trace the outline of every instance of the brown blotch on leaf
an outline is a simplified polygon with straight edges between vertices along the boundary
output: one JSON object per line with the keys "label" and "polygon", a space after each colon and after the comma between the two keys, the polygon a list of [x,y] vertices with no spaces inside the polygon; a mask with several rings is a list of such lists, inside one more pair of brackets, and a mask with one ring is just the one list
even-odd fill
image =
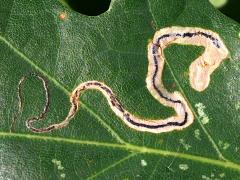
{"label": "brown blotch on leaf", "polygon": [[59,15],[59,19],[63,21],[65,20],[67,15],[66,14],[65,12],[61,12]]}

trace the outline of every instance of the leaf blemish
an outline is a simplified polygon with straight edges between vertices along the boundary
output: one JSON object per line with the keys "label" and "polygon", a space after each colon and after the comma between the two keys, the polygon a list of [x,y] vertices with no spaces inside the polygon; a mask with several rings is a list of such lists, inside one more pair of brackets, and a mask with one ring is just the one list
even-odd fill
{"label": "leaf blemish", "polygon": [[61,178],[65,178],[66,176],[66,174],[65,173],[61,173],[60,176]]}
{"label": "leaf blemish", "polygon": [[192,146],[186,143],[184,139],[180,139],[179,142],[184,148],[185,150],[189,150]]}
{"label": "leaf blemish", "polygon": [[59,19],[63,21],[65,20],[67,15],[66,12],[61,12],[59,15]]}
{"label": "leaf blemish", "polygon": [[188,164],[179,164],[179,169],[183,171],[185,171],[189,169],[189,168]]}
{"label": "leaf blemish", "polygon": [[217,180],[221,179],[225,177],[225,173],[221,173],[215,176],[215,175],[212,171],[210,175],[211,176],[203,175],[202,174],[202,179],[207,180]]}
{"label": "leaf blemish", "polygon": [[203,125],[210,123],[209,122],[209,118],[204,111],[205,107],[206,108],[204,104],[202,103],[199,103],[195,104],[196,109],[197,107],[197,113],[198,111],[199,118]]}
{"label": "leaf blemish", "polygon": [[220,140],[218,142],[219,148],[220,146],[223,150],[227,150],[230,146],[231,145],[227,142],[224,142]]}
{"label": "leaf blemish", "polygon": [[56,159],[52,159],[52,163],[57,166],[58,171],[59,170],[63,170],[64,168],[61,163],[61,161]]}
{"label": "leaf blemish", "polygon": [[237,111],[240,110],[240,101],[235,104],[235,108]]}
{"label": "leaf blemish", "polygon": [[219,176],[221,178],[225,177],[225,173],[220,173]]}
{"label": "leaf blemish", "polygon": [[142,161],[141,159],[141,166],[143,167],[147,166],[147,162],[143,159]]}
{"label": "leaf blemish", "polygon": [[202,175],[202,179],[207,180],[211,180],[213,179],[205,175]]}
{"label": "leaf blemish", "polygon": [[60,174],[60,178],[65,178],[66,176],[66,174],[62,172],[64,170],[64,166],[63,168],[61,161],[56,159],[52,159],[52,164],[53,162],[54,166],[56,166],[58,171]]}
{"label": "leaf blemish", "polygon": [[194,135],[197,140],[201,140],[200,134],[200,130],[199,129],[195,129],[197,130],[194,130]]}

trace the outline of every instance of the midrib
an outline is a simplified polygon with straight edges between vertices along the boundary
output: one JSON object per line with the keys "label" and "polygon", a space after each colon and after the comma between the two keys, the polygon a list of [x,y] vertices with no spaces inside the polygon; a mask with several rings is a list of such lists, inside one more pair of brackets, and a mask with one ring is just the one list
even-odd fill
{"label": "midrib", "polygon": [[196,162],[220,167],[233,170],[240,172],[240,164],[235,163],[228,161],[224,161],[210,158],[202,156],[198,156],[189,154],[182,153],[171,151],[169,151],[147,147],[134,145],[130,144],[116,144],[112,143],[104,142],[91,141],[74,139],[58,137],[46,136],[39,135],[25,134],[18,133],[0,132],[0,138],[21,138],[21,139],[34,141],[34,140],[47,142],[45,141],[60,143],[65,143],[79,145],[84,145],[109,148],[115,149],[119,149],[131,152],[146,154],[159,155],[159,156],[172,157],[189,160]]}

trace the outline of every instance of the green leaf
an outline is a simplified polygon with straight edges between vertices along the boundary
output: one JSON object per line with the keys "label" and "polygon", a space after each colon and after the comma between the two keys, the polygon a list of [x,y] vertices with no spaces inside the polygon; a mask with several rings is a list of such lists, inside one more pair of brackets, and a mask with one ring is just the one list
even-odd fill
{"label": "green leaf", "polygon": [[[108,11],[98,16],[91,17],[72,11],[57,1],[1,0],[0,5],[0,110],[1,126],[0,141],[0,176],[4,179],[84,179],[89,178],[108,179],[192,179],[192,175],[196,179],[238,179],[240,174],[240,143],[239,139],[240,121],[240,70],[240,25],[222,14],[207,1],[191,0],[170,1],[166,0],[116,0],[112,1]],[[169,91],[179,91],[188,101],[195,117],[194,123],[184,130],[158,134],[145,133],[134,130],[125,125],[111,110],[105,98],[99,91],[88,91],[81,96],[80,110],[71,122],[66,128],[43,134],[36,134],[28,130],[25,125],[25,120],[30,117],[38,115],[42,110],[45,102],[45,93],[40,81],[33,78],[26,80],[23,87],[24,106],[22,114],[17,114],[18,108],[17,89],[19,81],[24,75],[32,71],[40,74],[48,80],[50,95],[50,106],[44,123],[40,123],[39,127],[59,122],[67,115],[70,106],[69,99],[70,93],[79,83],[90,80],[96,80],[104,82],[114,91],[118,98],[128,111],[140,117],[147,118],[165,118],[174,114],[173,110],[162,105],[152,97],[146,87],[145,80],[147,72],[147,44],[157,30],[170,26],[185,26],[205,28],[217,32],[223,40],[230,52],[230,58],[222,63],[212,75],[209,87],[204,92],[198,92],[191,88],[188,78],[188,70],[190,63],[204,51],[202,47],[175,45],[171,46],[164,51],[167,62],[164,71],[163,83]],[[202,110],[207,118],[203,119],[200,111],[200,107],[206,107]],[[12,119],[17,115],[16,122]],[[61,16],[63,12],[65,17]]]}

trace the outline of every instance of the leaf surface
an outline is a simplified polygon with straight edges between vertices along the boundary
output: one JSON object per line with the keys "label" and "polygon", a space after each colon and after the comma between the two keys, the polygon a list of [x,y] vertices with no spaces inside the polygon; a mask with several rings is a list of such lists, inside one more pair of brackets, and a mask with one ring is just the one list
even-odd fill
{"label": "leaf surface", "polygon": [[[161,0],[141,0],[137,1],[121,0],[113,0],[108,11],[98,16],[89,17],[70,10],[57,1],[1,0],[0,5],[0,71],[0,126],[1,176],[5,179],[54,179],[58,178],[77,179],[160,179],[186,179],[193,176],[197,179],[217,178],[238,179],[240,172],[240,143],[239,139],[240,121],[240,83],[239,79],[240,57],[240,28],[239,24],[228,18],[212,7],[208,1],[188,0],[171,1]],[[157,30],[170,26],[181,26],[200,27],[214,31],[220,35],[230,52],[230,58],[224,61],[221,65],[212,75],[209,87],[203,92],[199,93],[190,87],[188,76],[189,65],[205,50],[200,47],[192,46],[172,45],[165,50],[166,62],[163,80],[164,84],[169,91],[179,91],[187,99],[195,117],[194,123],[189,127],[181,131],[176,131],[168,133],[154,134],[139,132],[128,127],[112,112],[103,95],[96,91],[88,91],[80,97],[81,105],[78,113],[67,127],[50,133],[42,134],[34,134],[25,127],[25,120],[40,113],[45,105],[44,89],[38,80],[31,78],[26,81],[23,88],[24,108],[22,113],[18,115],[17,85],[22,76],[32,71],[39,73],[48,80],[51,100],[46,120],[39,127],[49,124],[60,122],[67,114],[70,106],[69,99],[70,93],[79,83],[90,80],[97,80],[105,83],[114,91],[118,98],[128,111],[140,117],[147,118],[165,118],[174,114],[173,110],[162,105],[152,97],[146,87],[145,80],[147,72],[147,44]],[[210,121],[204,123],[197,107],[199,103],[205,107],[204,112]],[[17,120],[13,123],[13,117],[17,114]],[[66,18],[61,19],[62,12]]]}

